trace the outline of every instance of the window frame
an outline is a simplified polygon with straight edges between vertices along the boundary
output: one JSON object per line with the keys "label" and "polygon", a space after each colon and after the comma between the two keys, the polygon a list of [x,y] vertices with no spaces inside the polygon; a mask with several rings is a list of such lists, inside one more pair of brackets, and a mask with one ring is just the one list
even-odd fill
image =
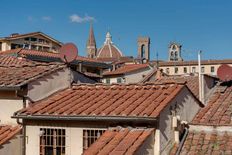
{"label": "window frame", "polygon": [[211,66],[211,70],[210,68],[211,73],[215,73],[215,66]]}
{"label": "window frame", "polygon": [[183,70],[184,73],[187,73],[187,67],[184,67]]}
{"label": "window frame", "polygon": [[[66,153],[67,142],[66,141],[66,129],[62,128],[56,128],[50,127],[52,128],[46,127],[42,127],[40,128],[39,143],[39,154],[41,155],[45,155],[51,151],[52,151],[52,154],[57,155],[65,155]],[[59,150],[60,152],[60,153],[58,152]],[[47,153],[45,152],[48,151]]]}
{"label": "window frame", "polygon": [[106,84],[110,84],[111,81],[110,78],[106,78]]}
{"label": "window frame", "polygon": [[120,77],[117,78],[117,83],[122,83],[122,78]]}
{"label": "window frame", "polygon": [[[96,128],[97,129],[90,128],[87,128],[83,129],[83,151],[87,149],[106,131],[106,129],[102,129]],[[94,134],[97,133],[97,135]]]}
{"label": "window frame", "polygon": [[174,73],[177,74],[178,74],[179,68],[177,67],[174,68]]}

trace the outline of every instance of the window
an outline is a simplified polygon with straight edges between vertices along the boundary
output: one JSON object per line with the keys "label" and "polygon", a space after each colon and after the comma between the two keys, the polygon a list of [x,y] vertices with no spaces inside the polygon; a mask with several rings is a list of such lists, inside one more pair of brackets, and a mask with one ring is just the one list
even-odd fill
{"label": "window", "polygon": [[175,52],[175,61],[179,60],[178,59],[178,54],[176,50]]}
{"label": "window", "polygon": [[0,42],[0,52],[2,49],[2,42]]}
{"label": "window", "polygon": [[187,73],[187,67],[184,67],[184,73]]}
{"label": "window", "polygon": [[175,74],[179,73],[178,72],[178,67],[175,67]]}
{"label": "window", "polygon": [[11,44],[11,49],[16,49],[21,47],[21,45],[19,44]]}
{"label": "window", "polygon": [[24,44],[23,47],[25,49],[29,49],[29,44]]}
{"label": "window", "polygon": [[33,38],[32,36],[31,41],[37,41],[37,38]]}
{"label": "window", "polygon": [[201,67],[201,73],[204,73],[205,71],[205,67]]}
{"label": "window", "polygon": [[65,142],[66,144],[65,139],[65,129],[41,128],[40,131],[40,155],[65,155]]}
{"label": "window", "polygon": [[211,73],[214,73],[215,71],[215,67],[213,66],[211,66]]}
{"label": "window", "polygon": [[120,77],[118,78],[117,79],[117,83],[122,83],[122,78]]}
{"label": "window", "polygon": [[195,73],[196,71],[196,67],[192,67],[192,73]]}
{"label": "window", "polygon": [[83,130],[83,147],[84,151],[86,149],[98,139],[105,131],[106,130],[100,129],[102,130],[96,129],[92,129],[90,130]]}
{"label": "window", "polygon": [[141,47],[141,58],[145,58],[145,46],[144,43]]}
{"label": "window", "polygon": [[169,68],[166,68],[166,73],[169,74],[170,72]]}
{"label": "window", "polygon": [[106,81],[107,84],[110,84],[110,78],[107,78]]}
{"label": "window", "polygon": [[28,37],[23,40],[28,41],[29,41],[29,37]]}

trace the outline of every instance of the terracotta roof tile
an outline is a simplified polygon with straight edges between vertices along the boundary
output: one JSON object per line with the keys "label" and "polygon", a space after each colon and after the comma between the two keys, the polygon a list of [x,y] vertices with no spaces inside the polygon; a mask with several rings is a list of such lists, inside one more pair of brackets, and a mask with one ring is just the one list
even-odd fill
{"label": "terracotta roof tile", "polygon": [[232,134],[228,132],[209,132],[201,131],[195,132],[197,131],[191,131],[188,135],[183,146],[180,154],[182,155],[191,154],[195,155],[202,154],[232,154]]}
{"label": "terracotta roof tile", "polygon": [[86,150],[85,150],[83,154],[86,155],[98,155],[102,154],[121,155],[125,155],[123,154],[131,155],[135,154],[150,135],[154,134],[155,129],[135,129],[123,128],[118,130],[112,129],[110,129],[104,132],[102,136],[100,136],[98,140],[94,143]]}
{"label": "terracotta roof tile", "polygon": [[18,125],[19,126],[13,126],[15,127],[8,125],[0,125],[0,146],[7,142],[9,140],[22,130],[22,127]]}
{"label": "terracotta roof tile", "polygon": [[[169,66],[185,66],[194,65],[198,65],[198,61],[161,61],[160,63],[159,61],[159,65],[160,67]],[[201,64],[204,65],[220,64],[232,64],[232,59],[225,59],[223,60],[201,60]],[[156,63],[155,61],[154,63]]]}
{"label": "terracotta roof tile", "polygon": [[142,83],[146,83],[146,82],[158,84],[163,84],[167,83],[165,84],[172,83],[186,83],[186,84],[190,90],[194,95],[195,96],[198,98],[199,98],[199,89],[198,85],[199,85],[198,81],[198,77],[196,76],[168,76],[164,75],[166,76],[161,76],[160,78],[156,79],[150,79],[152,80],[147,79],[147,81],[144,81],[143,79]]}
{"label": "terracotta roof tile", "polygon": [[[26,56],[24,55],[29,56],[36,56],[48,58],[55,58],[60,60],[60,56],[59,53],[55,53],[42,51],[33,50],[25,49],[12,49],[14,50],[2,51],[0,54],[1,55],[17,55]],[[79,56],[77,56],[76,60],[80,61],[95,62],[102,63],[102,61],[90,58]]]}
{"label": "terracotta roof tile", "polygon": [[230,85],[226,86],[217,86],[217,90],[214,93],[210,98],[206,106],[197,113],[199,114],[197,114],[192,122],[194,124],[214,125],[232,125],[231,117],[232,111],[231,112],[232,106],[232,86]]}
{"label": "terracotta roof tile", "polygon": [[28,60],[22,58],[18,58],[10,56],[0,56],[0,87],[10,87],[21,86],[31,81],[48,74],[54,71],[65,68],[65,65],[64,65],[60,63],[40,63]]}
{"label": "terracotta roof tile", "polygon": [[101,116],[105,116],[138,117],[157,117],[159,114],[180,91],[185,85],[179,84],[171,84],[161,85],[147,84],[139,85],[135,84],[127,85],[122,84],[120,85],[117,84],[113,85],[104,85],[100,84],[92,85],[80,84],[82,85],[75,85],[71,88],[64,90],[53,95],[48,98],[41,101],[35,103],[29,107],[20,111],[17,115],[45,115],[49,114],[51,116]]}
{"label": "terracotta roof tile", "polygon": [[129,65],[125,65],[113,71],[110,71],[103,73],[103,76],[116,75],[123,74],[136,71],[142,69],[148,68],[149,66],[149,64],[127,64]]}

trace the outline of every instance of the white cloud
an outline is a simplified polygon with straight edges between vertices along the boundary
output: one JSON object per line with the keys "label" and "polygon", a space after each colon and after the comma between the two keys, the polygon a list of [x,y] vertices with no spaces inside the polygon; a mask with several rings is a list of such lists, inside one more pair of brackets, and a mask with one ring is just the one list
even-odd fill
{"label": "white cloud", "polygon": [[49,16],[43,16],[41,19],[45,21],[51,21],[53,19]]}
{"label": "white cloud", "polygon": [[95,18],[90,16],[86,15],[82,17],[76,14],[74,14],[69,17],[72,23],[73,22],[78,23],[82,23],[86,22],[95,21]]}

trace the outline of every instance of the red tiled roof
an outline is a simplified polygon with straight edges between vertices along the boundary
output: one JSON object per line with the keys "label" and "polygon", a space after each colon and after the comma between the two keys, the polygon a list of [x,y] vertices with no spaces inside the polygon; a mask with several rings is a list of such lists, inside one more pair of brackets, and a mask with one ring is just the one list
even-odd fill
{"label": "red tiled roof", "polygon": [[[164,77],[167,77],[168,75],[160,70],[161,69],[154,68],[153,71],[146,75],[140,82],[143,83],[148,82],[152,82],[153,80],[154,79],[160,79]],[[152,78],[153,76],[154,78]]]}
{"label": "red tiled roof", "polygon": [[18,67],[29,66],[33,66],[37,64],[43,64],[41,63],[40,63],[32,61],[19,57],[18,58],[11,56],[3,55],[1,56],[0,54],[0,66],[3,67],[3,66],[8,67]]}
{"label": "red tiled roof", "polygon": [[[194,60],[192,61],[163,61],[159,62],[159,66],[161,67],[168,66],[185,66],[194,65],[198,65],[198,61],[194,61]],[[232,64],[232,59],[226,59],[222,60],[202,60],[201,63],[202,65],[206,65],[221,64]],[[155,61],[154,63],[156,63]]]}
{"label": "red tiled roof", "polygon": [[37,115],[48,115],[52,117],[62,116],[63,117],[79,117],[83,116],[94,117],[98,116],[105,117],[111,116],[112,117],[116,116],[121,117],[149,117],[156,118],[160,113],[170,102],[186,85],[180,84],[167,84],[159,85],[149,84],[139,85],[133,84],[127,85],[121,84],[105,85],[97,84],[93,85],[79,84],[80,85],[75,85],[71,88],[64,90],[53,95],[46,99],[37,102],[25,109],[23,109],[17,113],[17,117],[25,116],[30,115],[34,117]]}
{"label": "red tiled roof", "polygon": [[[55,53],[42,51],[33,50],[25,49],[12,49],[14,50],[2,51],[1,50],[0,55],[4,55],[8,54],[8,55],[12,54],[25,55],[37,56],[51,58],[56,58],[60,59],[60,57],[59,53]],[[102,61],[90,58],[79,56],[77,56],[76,60],[81,61],[93,62],[97,62],[102,63]]]}
{"label": "red tiled roof", "polygon": [[65,65],[64,65],[60,63],[40,63],[28,60],[26,60],[22,58],[18,58],[10,56],[0,56],[0,87],[14,87],[21,86],[31,81],[36,79],[53,72],[57,70],[65,68]]}
{"label": "red tiled roof", "polygon": [[186,82],[186,84],[193,94],[198,98],[199,98],[199,87],[198,76],[165,76],[159,79],[157,79],[153,82],[158,83],[174,83],[172,82],[181,83]]}
{"label": "red tiled roof", "polygon": [[217,155],[215,154],[220,155],[218,154],[225,155],[231,155],[232,153],[232,134],[228,132],[221,132],[223,133],[217,132],[207,132],[209,133],[202,131],[198,132],[194,131],[191,131],[188,135],[185,142],[180,154],[183,155],[187,155],[185,154],[192,155],[206,154]]}
{"label": "red tiled roof", "polygon": [[122,57],[122,54],[120,50],[115,47],[116,46],[111,44],[107,44],[105,45],[99,49],[97,57],[100,58],[118,58]]}
{"label": "red tiled roof", "polygon": [[193,120],[192,122],[193,124],[212,125],[232,125],[231,117],[232,111],[231,112],[232,102],[232,86],[230,85],[226,86],[217,86],[217,90],[215,92],[210,98],[207,104],[204,108],[200,110]]}
{"label": "red tiled roof", "polygon": [[102,136],[100,136],[98,140],[94,143],[86,150],[84,151],[83,155],[104,155],[108,154],[115,155],[131,155],[135,154],[150,135],[154,134],[154,129],[136,129],[122,128],[124,129],[116,130],[110,129],[104,132]]}
{"label": "red tiled roof", "polygon": [[127,64],[129,65],[125,65],[113,71],[110,71],[103,73],[103,76],[116,75],[124,74],[127,73],[136,71],[141,69],[148,68],[149,66],[149,64]]}
{"label": "red tiled roof", "polygon": [[22,130],[22,127],[18,125],[18,126],[13,127],[9,125],[0,125],[0,146],[7,142],[9,140],[17,134]]}

